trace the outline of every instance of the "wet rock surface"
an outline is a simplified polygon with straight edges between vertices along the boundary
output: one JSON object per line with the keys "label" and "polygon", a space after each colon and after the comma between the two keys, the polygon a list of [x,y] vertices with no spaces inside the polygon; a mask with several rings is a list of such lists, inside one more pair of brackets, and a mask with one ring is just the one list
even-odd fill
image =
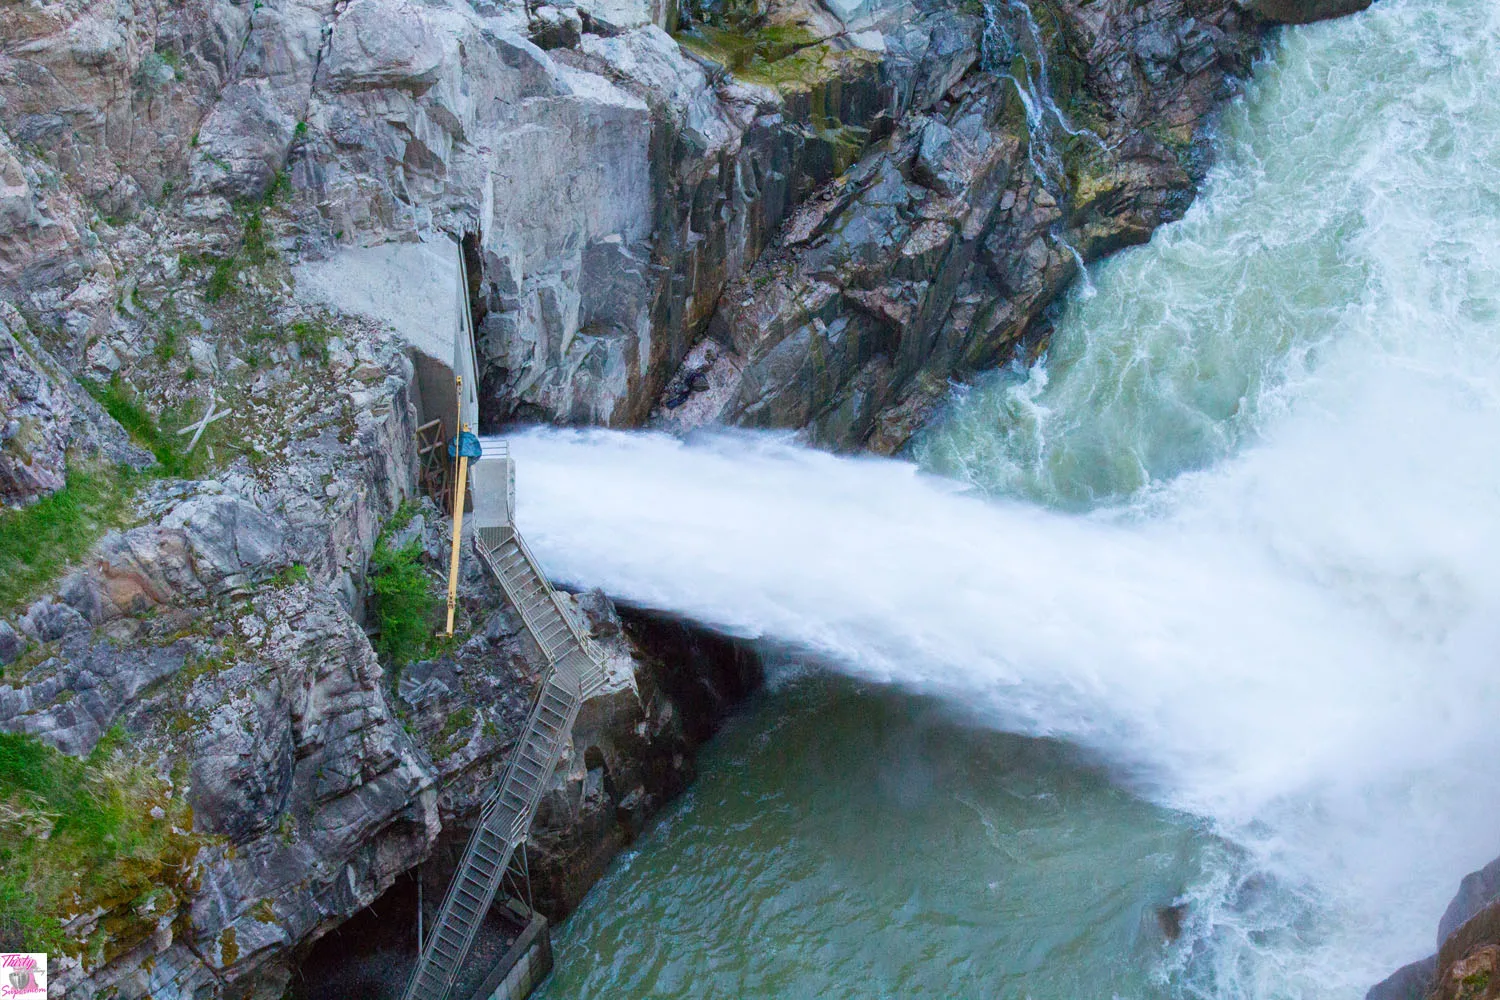
{"label": "wet rock surface", "polygon": [[1246,6],[1260,16],[1273,21],[1289,24],[1303,24],[1353,14],[1368,8],[1373,0],[1248,0]]}
{"label": "wet rock surface", "polygon": [[[890,136],[794,212],[768,253],[727,288],[706,332],[714,346],[700,345],[665,392],[652,422],[674,430],[720,422],[756,427],[804,428],[811,441],[840,449],[899,450],[946,396],[949,382],[1006,361],[1020,343],[1046,337],[1045,311],[1086,261],[1149,238],[1156,227],[1182,215],[1203,167],[1202,136],[1233,75],[1245,72],[1258,43],[1259,23],[1231,2],[1155,2],[1145,5],[1123,3],[999,5],[927,105],[912,103]],[[954,18],[950,34],[977,28]]]}
{"label": "wet rock surface", "polygon": [[1401,968],[1366,992],[1367,1000],[1485,1000],[1500,995],[1500,858],[1464,877],[1457,892],[1444,913],[1437,932],[1437,953]]}

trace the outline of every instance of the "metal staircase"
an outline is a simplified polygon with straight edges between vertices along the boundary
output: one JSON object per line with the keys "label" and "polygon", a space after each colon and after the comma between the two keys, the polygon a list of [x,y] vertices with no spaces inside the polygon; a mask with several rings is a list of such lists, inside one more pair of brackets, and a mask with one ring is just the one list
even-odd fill
{"label": "metal staircase", "polygon": [[496,578],[549,664],[521,735],[494,794],[484,808],[404,993],[405,1000],[446,1000],[518,845],[524,842],[537,807],[555,769],[582,703],[604,683],[603,657],[547,581],[514,525],[514,465],[502,440],[483,438],[484,456],[473,464],[475,545],[482,562]]}

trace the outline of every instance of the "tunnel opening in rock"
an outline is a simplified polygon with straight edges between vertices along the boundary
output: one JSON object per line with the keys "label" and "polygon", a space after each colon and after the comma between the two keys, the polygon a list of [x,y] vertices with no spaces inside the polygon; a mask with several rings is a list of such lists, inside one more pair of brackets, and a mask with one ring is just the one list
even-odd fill
{"label": "tunnel opening in rock", "polygon": [[[286,994],[293,1000],[400,1000],[419,951],[418,933],[429,933],[470,834],[469,826],[454,824],[446,828],[426,862],[401,874],[374,902],[314,942],[304,953]],[[468,959],[450,995],[455,1000],[484,1000],[496,994],[497,984],[508,971],[524,960],[537,968],[537,980],[550,968],[550,940],[545,919],[531,910],[518,881],[509,875],[477,934]]]}

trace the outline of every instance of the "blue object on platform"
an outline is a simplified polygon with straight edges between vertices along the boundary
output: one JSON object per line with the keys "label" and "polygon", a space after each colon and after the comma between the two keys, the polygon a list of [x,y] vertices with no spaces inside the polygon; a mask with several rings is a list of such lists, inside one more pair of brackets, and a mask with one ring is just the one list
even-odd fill
{"label": "blue object on platform", "polygon": [[477,436],[469,432],[462,432],[449,443],[448,452],[450,458],[464,457],[472,459],[481,458],[483,453],[481,445]]}

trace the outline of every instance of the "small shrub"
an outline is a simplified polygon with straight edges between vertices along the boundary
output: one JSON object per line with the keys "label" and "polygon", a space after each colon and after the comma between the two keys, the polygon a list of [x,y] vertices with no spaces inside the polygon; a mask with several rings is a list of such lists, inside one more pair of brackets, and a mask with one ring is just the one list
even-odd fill
{"label": "small shrub", "polygon": [[282,587],[307,582],[309,578],[308,569],[303,565],[299,563],[290,566],[279,572],[271,581],[272,586]]}
{"label": "small shrub", "polygon": [[397,670],[425,653],[434,628],[439,602],[420,563],[420,547],[416,540],[399,549],[389,548],[383,536],[377,543],[370,565],[370,585],[379,632],[376,649]]}
{"label": "small shrub", "polygon": [[266,238],[264,219],[260,210],[256,209],[248,214],[244,224],[242,244],[242,253],[247,263],[258,265],[263,263],[271,257],[272,253]]}
{"label": "small shrub", "polygon": [[170,362],[176,355],[178,348],[178,331],[174,325],[166,324],[161,330],[156,344],[153,353],[157,360],[164,364]]}
{"label": "small shrub", "polygon": [[235,271],[237,264],[236,258],[231,256],[213,261],[210,273],[205,285],[205,299],[210,303],[218,301],[233,292]]}
{"label": "small shrub", "polygon": [[296,321],[291,326],[291,332],[294,340],[303,356],[321,360],[326,359],[328,344],[335,332],[325,323],[318,321]]}
{"label": "small shrub", "polygon": [[411,522],[418,512],[418,505],[410,499],[404,499],[393,512],[383,529],[387,535],[391,532],[404,530]]}
{"label": "small shrub", "polygon": [[469,742],[468,731],[475,721],[475,713],[472,707],[466,706],[449,715],[441,728],[433,745],[432,754],[439,760],[446,759]]}

